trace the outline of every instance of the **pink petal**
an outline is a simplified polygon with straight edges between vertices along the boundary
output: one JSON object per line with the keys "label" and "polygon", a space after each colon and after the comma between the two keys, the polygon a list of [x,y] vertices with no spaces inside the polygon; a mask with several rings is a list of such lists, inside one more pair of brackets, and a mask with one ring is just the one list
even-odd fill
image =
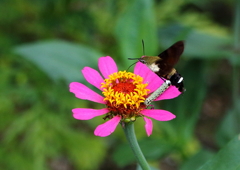
{"label": "pink petal", "polygon": [[104,81],[102,77],[99,73],[99,72],[89,67],[84,67],[84,70],[83,68],[82,73],[85,79],[91,84],[101,90],[101,83]]}
{"label": "pink petal", "polygon": [[146,77],[145,76],[149,70],[151,71],[146,65],[139,62],[137,62],[134,68],[134,74],[136,74],[142,77]]}
{"label": "pink petal", "polygon": [[150,136],[152,133],[153,125],[152,120],[145,117],[143,117],[145,122],[145,129],[148,136]]}
{"label": "pink petal", "polygon": [[95,129],[94,133],[96,136],[105,137],[109,135],[114,132],[117,126],[121,119],[121,117],[117,116],[114,117],[110,120],[100,125]]}
{"label": "pink petal", "polygon": [[107,57],[103,57],[99,58],[98,65],[99,69],[104,77],[104,78],[108,78],[109,75],[113,73],[118,72],[118,70],[117,66],[115,62],[110,56],[105,56]]}
{"label": "pink petal", "polygon": [[107,113],[110,111],[106,108],[104,108],[99,110],[95,109],[81,108],[74,108],[76,109],[72,109],[73,115],[73,116],[75,119],[84,120],[88,120],[94,118],[94,117],[102,115]]}
{"label": "pink petal", "polygon": [[182,93],[180,92],[179,91],[175,86],[171,86],[157,98],[156,97],[155,101],[167,99],[171,99],[176,97],[180,95]]}
{"label": "pink petal", "polygon": [[141,113],[146,116],[150,117],[159,121],[168,121],[174,119],[176,116],[170,112],[165,110],[159,110],[153,109],[155,110],[150,110],[144,109],[146,110],[142,110]]}
{"label": "pink petal", "polygon": [[163,80],[155,73],[149,69],[146,65],[139,62],[138,62],[135,67],[134,69],[134,73],[142,77],[143,77],[144,81],[142,82],[147,83],[148,83],[148,86],[146,88],[150,89],[150,90],[149,94],[150,93],[156,90],[163,82]]}
{"label": "pink petal", "polygon": [[90,89],[86,86],[80,83],[76,82],[72,82],[71,84],[70,82],[70,92],[74,93],[76,97],[84,100],[88,100],[93,101],[99,103],[105,104],[107,102],[105,102],[103,97]]}

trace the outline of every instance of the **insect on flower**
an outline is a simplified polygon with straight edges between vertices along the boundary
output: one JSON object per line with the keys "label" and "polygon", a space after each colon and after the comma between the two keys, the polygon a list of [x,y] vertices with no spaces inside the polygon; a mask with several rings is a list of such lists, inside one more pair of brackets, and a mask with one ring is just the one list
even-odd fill
{"label": "insect on flower", "polygon": [[183,41],[179,41],[177,42],[164,51],[157,56],[144,56],[141,58],[130,58],[128,59],[133,60],[138,59],[138,61],[148,66],[148,68],[154,72],[159,76],[171,81],[171,84],[177,87],[180,92],[184,92],[185,91],[183,83],[183,77],[178,73],[174,67],[175,65],[178,61],[180,57],[184,50],[184,43]]}
{"label": "insect on flower", "polygon": [[[88,120],[98,116],[103,116],[105,122],[97,127],[94,132],[94,135],[104,137],[113,133],[119,123],[127,123],[130,121],[134,121],[138,118],[143,118],[145,122],[145,129],[148,136],[151,135],[153,126],[151,118],[161,121],[168,121],[177,117],[168,111],[156,109],[146,109],[144,102],[147,97],[159,87],[164,81],[147,67],[147,66],[141,63],[137,63],[134,69],[134,73],[123,71],[119,71],[115,62],[111,57],[107,56],[108,57],[100,57],[98,62],[99,72],[89,67],[84,67],[82,73],[86,81],[102,91],[102,96],[81,83],[75,82],[70,83],[70,92],[74,93],[77,98],[103,104],[105,107],[101,109],[83,108],[76,108],[72,110],[74,119],[84,120]],[[171,86],[155,100],[169,99],[177,97],[180,93],[176,87]]]}

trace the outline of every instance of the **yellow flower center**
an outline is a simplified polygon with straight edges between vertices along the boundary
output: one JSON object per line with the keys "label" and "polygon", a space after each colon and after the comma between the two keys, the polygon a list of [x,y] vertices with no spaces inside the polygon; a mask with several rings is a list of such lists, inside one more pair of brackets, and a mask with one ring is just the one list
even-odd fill
{"label": "yellow flower center", "polygon": [[142,110],[146,107],[143,103],[145,100],[148,94],[149,89],[146,89],[147,83],[143,84],[143,78],[130,72],[122,71],[120,71],[109,75],[109,78],[104,80],[106,82],[102,83],[103,92],[102,92],[105,97],[104,100],[107,101],[107,106],[110,111],[105,118],[112,118],[113,116],[120,115],[123,120],[127,120],[134,121],[136,117],[142,116],[140,113],[141,109]]}

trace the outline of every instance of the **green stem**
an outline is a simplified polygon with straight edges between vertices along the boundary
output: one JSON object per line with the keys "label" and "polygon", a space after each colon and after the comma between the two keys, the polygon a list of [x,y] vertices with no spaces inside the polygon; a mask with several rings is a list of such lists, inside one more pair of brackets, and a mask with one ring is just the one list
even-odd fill
{"label": "green stem", "polygon": [[138,144],[136,136],[134,130],[134,123],[130,122],[131,123],[125,123],[125,127],[123,128],[127,139],[134,154],[138,162],[142,169],[143,170],[151,170],[151,169],[148,164]]}

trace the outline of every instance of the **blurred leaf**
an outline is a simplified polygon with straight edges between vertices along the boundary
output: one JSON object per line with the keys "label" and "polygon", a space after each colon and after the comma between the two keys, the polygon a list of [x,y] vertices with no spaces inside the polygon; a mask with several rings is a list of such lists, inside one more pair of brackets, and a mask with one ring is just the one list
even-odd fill
{"label": "blurred leaf", "polygon": [[73,131],[73,130],[69,128],[65,128],[65,131],[59,132],[58,136],[59,135],[62,135],[63,144],[66,151],[70,160],[72,160],[77,169],[92,170],[98,169],[101,163],[104,159],[106,154],[107,154],[107,149],[103,142],[105,141],[103,140],[105,139],[94,136],[91,132],[90,134],[86,133],[81,133],[81,131]]}
{"label": "blurred leaf", "polygon": [[[170,151],[171,149],[172,151],[173,146],[170,146],[167,142],[160,139],[152,138],[146,138],[142,140],[139,140],[139,144],[142,151],[147,160],[155,160],[159,158]],[[114,153],[113,158],[116,163],[120,166],[122,167],[134,162],[136,162],[135,157],[131,149],[128,144],[125,143],[118,146],[117,147]]]}
{"label": "blurred leaf", "polygon": [[228,58],[231,54],[231,53],[228,48],[231,41],[230,37],[226,37],[219,35],[220,36],[215,36],[210,34],[195,30],[193,30],[187,35],[186,42],[186,50],[184,51],[184,55],[189,57],[190,58],[194,58],[213,59]]}
{"label": "blurred leaf", "polygon": [[183,25],[175,23],[167,26],[160,27],[158,30],[159,41],[163,48],[165,49],[169,47],[177,41],[180,40],[184,40],[186,39],[186,35],[189,33],[190,29],[188,27],[184,27]]}
{"label": "blurred leaf", "polygon": [[166,48],[168,47],[176,41],[182,39],[180,40],[185,40],[185,48],[183,56],[187,58],[193,58],[214,59],[227,58],[232,55],[231,54],[231,50],[230,46],[232,39],[229,37],[221,35],[217,36],[215,35],[211,35],[211,34],[187,27],[184,26],[180,24],[172,24],[172,25],[165,27],[159,29],[159,33],[161,44],[163,44],[163,47]]}
{"label": "blurred leaf", "polygon": [[128,59],[127,58],[141,57],[143,55],[142,48],[142,39],[144,40],[145,44],[145,49],[147,54],[156,53],[156,50],[158,46],[157,39],[156,21],[155,20],[153,5],[153,1],[151,0],[135,0],[131,2],[131,3],[121,16],[119,16],[119,20],[118,20],[115,32],[116,37],[119,43],[123,58],[125,62],[129,63]]}
{"label": "blurred leaf", "polygon": [[26,153],[23,157],[22,150],[19,148],[14,148],[14,152],[13,150],[12,152],[13,146],[7,146],[1,143],[0,152],[1,161],[0,165],[0,169],[5,170],[23,170],[32,169],[32,164],[31,157],[27,154]]}
{"label": "blurred leaf", "polygon": [[115,150],[113,155],[113,159],[118,166],[123,167],[133,162],[135,162],[135,158],[131,149],[129,145],[130,144],[124,143],[126,144],[121,144],[117,146]]}
{"label": "blurred leaf", "polygon": [[146,138],[142,140],[140,140],[141,147],[144,153],[144,154],[147,158],[151,160],[155,160],[161,157],[167,153],[169,153],[173,148],[173,146],[166,141],[158,138],[154,138],[150,139],[151,138]]}
{"label": "blurred leaf", "polygon": [[240,153],[239,155],[240,147],[240,136],[238,135],[233,139],[224,147],[211,159],[201,167],[197,170],[238,170],[240,167]]}
{"label": "blurred leaf", "polygon": [[208,161],[209,159],[213,157],[214,153],[211,152],[206,150],[202,150],[200,151],[196,154],[194,156],[190,157],[190,159],[184,163],[180,169],[181,170],[194,170],[198,168]]}
{"label": "blurred leaf", "polygon": [[104,55],[95,50],[85,46],[72,43],[58,40],[52,40],[50,41],[46,41],[29,44],[23,45],[16,47],[14,51],[18,54],[33,62],[35,64],[47,74],[51,78],[54,80],[63,79],[67,82],[75,81],[79,81],[83,80],[83,75],[82,77],[80,71],[84,66],[96,67],[99,57]]}
{"label": "blurred leaf", "polygon": [[[106,152],[104,151],[106,150],[103,144],[103,138],[95,137],[91,134],[87,134],[86,132],[71,129],[70,126],[66,120],[64,115],[52,113],[50,112],[44,113],[47,109],[42,106],[36,106],[28,111],[28,112],[17,119],[10,125],[4,136],[4,144],[6,149],[12,149],[11,145],[24,150],[19,153],[23,155],[25,154],[29,155],[30,162],[32,167],[31,169],[42,170],[46,170],[47,163],[47,159],[53,160],[62,157],[65,159],[71,158],[69,161],[78,169],[92,170],[97,168],[102,160]],[[21,137],[21,143],[17,142],[19,137]],[[65,153],[62,155],[63,151]]]}
{"label": "blurred leaf", "polygon": [[[231,139],[240,132],[240,123],[239,125],[240,119],[240,104],[236,105],[236,110],[232,109],[227,112],[225,116],[222,120],[222,122],[219,127],[217,133],[217,141],[218,143],[221,147],[225,145]],[[238,104],[240,101],[240,100],[238,100]]]}

